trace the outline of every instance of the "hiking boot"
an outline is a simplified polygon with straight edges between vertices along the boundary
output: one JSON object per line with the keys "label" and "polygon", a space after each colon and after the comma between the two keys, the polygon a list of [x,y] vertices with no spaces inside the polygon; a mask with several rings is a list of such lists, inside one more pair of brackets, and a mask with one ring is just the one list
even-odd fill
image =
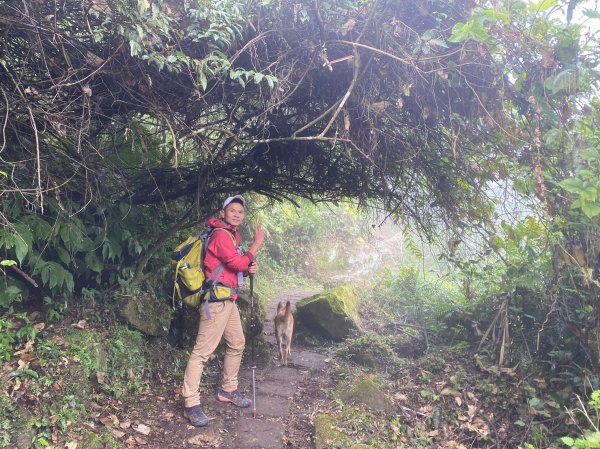
{"label": "hiking boot", "polygon": [[226,392],[221,389],[218,389],[217,394],[217,400],[230,403],[242,408],[247,408],[252,405],[252,401],[246,398],[237,390],[230,392]]}
{"label": "hiking boot", "polygon": [[198,427],[203,427],[208,425],[209,419],[204,413],[200,405],[196,405],[196,406],[184,408],[184,417],[188,419],[191,425]]}

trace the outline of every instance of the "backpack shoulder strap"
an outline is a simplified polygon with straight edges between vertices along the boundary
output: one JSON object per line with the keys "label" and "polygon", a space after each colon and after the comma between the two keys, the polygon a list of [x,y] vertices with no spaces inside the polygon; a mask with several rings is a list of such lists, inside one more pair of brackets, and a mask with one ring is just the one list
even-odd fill
{"label": "backpack shoulder strap", "polygon": [[[217,231],[223,231],[227,233],[231,237],[234,247],[238,246],[237,245],[237,243],[236,238],[234,234],[228,230],[224,228],[214,228],[213,233],[212,231],[211,236]],[[210,240],[210,237],[209,238]]]}

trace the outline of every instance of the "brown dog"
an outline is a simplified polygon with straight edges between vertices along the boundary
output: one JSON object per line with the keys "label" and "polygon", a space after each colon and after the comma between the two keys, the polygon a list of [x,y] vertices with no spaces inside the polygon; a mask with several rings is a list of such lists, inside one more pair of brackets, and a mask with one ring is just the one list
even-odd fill
{"label": "brown dog", "polygon": [[[291,353],[291,345],[294,323],[294,319],[292,314],[290,301],[287,301],[285,307],[282,302],[278,302],[277,314],[274,320],[275,324],[275,333],[278,347],[282,361],[284,366],[287,366],[288,362],[288,357]],[[285,342],[285,350],[283,345]]]}

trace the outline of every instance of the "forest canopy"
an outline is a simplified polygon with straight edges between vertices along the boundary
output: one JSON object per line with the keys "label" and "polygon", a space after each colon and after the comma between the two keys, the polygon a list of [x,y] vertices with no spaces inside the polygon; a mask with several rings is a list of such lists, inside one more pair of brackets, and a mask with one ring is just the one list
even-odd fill
{"label": "forest canopy", "polygon": [[[76,264],[75,279],[90,271],[101,277],[105,264],[134,267],[139,278],[154,253],[174,233],[203,219],[229,193],[257,192],[275,200],[356,201],[359,205],[375,205],[429,235],[443,222],[459,237],[475,227],[493,237],[498,188],[510,188],[551,217],[566,216],[573,205],[583,212],[584,227],[600,213],[597,191],[586,190],[587,179],[573,179],[584,150],[596,141],[597,35],[589,24],[599,16],[583,2],[544,0],[539,2],[509,1],[498,3],[463,1],[292,1],[106,0],[45,2],[0,2],[0,115],[2,122],[0,153],[0,218],[4,233],[0,246],[37,276]],[[66,272],[53,283],[73,289],[73,281]],[[574,12],[586,25],[572,22]]]}
{"label": "forest canopy", "polygon": [[[3,194],[41,211],[45,197],[102,207],[117,201],[151,205],[178,200],[210,210],[217,193],[256,191],[278,199],[295,195],[320,200],[337,200],[349,197],[362,201],[383,200],[389,209],[422,221],[432,209],[459,216],[466,207],[476,212],[482,187],[495,176],[504,158],[516,157],[521,149],[505,144],[511,137],[522,139],[507,115],[514,112],[526,114],[533,107],[516,92],[514,76],[544,56],[533,47],[521,62],[500,47],[518,44],[519,35],[497,41],[508,25],[526,26],[527,4],[515,2],[506,12],[483,8],[471,2],[401,2],[316,2],[304,5],[291,2],[113,1],[3,3],[0,7],[3,106]],[[537,75],[546,77],[566,64],[557,57],[554,66]],[[505,108],[507,99],[515,105],[512,112]],[[494,47],[482,43],[494,39]]]}

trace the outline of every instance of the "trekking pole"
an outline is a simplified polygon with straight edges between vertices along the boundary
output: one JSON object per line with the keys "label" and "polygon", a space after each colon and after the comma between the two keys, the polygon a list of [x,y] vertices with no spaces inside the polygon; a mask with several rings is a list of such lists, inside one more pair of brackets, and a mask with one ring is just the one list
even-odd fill
{"label": "trekking pole", "polygon": [[254,297],[253,293],[254,281],[254,274],[249,274],[250,282],[250,293],[251,317],[250,326],[252,334],[252,345],[251,349],[252,365],[252,379],[253,401],[253,418],[256,418],[256,399],[255,376],[256,365],[255,350],[255,329],[256,325],[255,320],[255,316]]}

